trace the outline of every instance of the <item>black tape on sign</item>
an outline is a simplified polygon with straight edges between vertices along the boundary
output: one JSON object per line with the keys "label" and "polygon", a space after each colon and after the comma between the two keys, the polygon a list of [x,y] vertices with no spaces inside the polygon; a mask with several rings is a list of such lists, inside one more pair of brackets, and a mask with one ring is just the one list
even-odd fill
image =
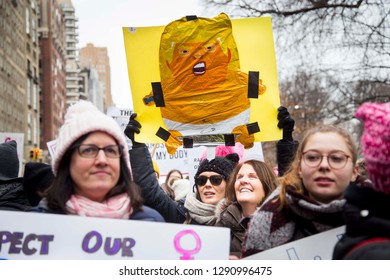
{"label": "black tape on sign", "polygon": [[161,126],[156,133],[156,137],[157,136],[163,140],[166,141],[168,140],[170,136],[170,132],[169,132],[163,128]]}
{"label": "black tape on sign", "polygon": [[257,122],[253,122],[255,123],[251,123],[246,125],[248,132],[248,134],[253,134],[259,132],[260,130],[259,126]]}
{"label": "black tape on sign", "polygon": [[186,148],[193,148],[193,141],[194,143],[193,139],[185,137],[183,137],[183,147]]}
{"label": "black tape on sign", "polygon": [[198,19],[199,18],[195,15],[189,15],[187,16],[186,17],[187,21],[194,20]]}
{"label": "black tape on sign", "polygon": [[248,76],[248,98],[258,98],[259,92],[259,72],[255,71],[249,71]]}
{"label": "black tape on sign", "polygon": [[152,85],[153,97],[154,101],[156,105],[156,107],[165,107],[165,102],[164,100],[162,87],[160,82],[152,82],[151,85]]}
{"label": "black tape on sign", "polygon": [[234,134],[224,134],[225,147],[226,146],[235,146],[235,139]]}

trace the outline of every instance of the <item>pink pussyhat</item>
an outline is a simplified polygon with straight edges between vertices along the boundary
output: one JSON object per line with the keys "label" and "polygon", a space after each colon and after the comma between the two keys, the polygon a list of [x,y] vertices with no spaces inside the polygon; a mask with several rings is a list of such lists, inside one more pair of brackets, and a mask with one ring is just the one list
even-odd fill
{"label": "pink pussyhat", "polygon": [[363,154],[365,159],[367,172],[374,185],[375,190],[386,194],[390,194],[390,102],[382,104],[380,103],[363,103],[358,109],[355,115],[356,117],[364,122],[364,129],[361,140]]}

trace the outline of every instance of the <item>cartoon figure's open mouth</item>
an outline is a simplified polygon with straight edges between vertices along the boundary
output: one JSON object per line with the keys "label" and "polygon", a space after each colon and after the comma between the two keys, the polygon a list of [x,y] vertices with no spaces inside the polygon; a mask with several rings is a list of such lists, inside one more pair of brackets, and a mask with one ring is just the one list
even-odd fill
{"label": "cartoon figure's open mouth", "polygon": [[205,62],[200,62],[198,63],[193,67],[193,71],[194,75],[203,75],[206,71],[206,66]]}

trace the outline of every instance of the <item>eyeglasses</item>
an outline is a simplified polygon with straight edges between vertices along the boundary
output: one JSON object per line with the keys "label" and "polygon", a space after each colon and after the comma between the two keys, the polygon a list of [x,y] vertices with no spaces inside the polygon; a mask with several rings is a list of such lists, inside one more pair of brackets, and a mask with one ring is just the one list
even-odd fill
{"label": "eyeglasses", "polygon": [[93,144],[82,144],[77,147],[79,155],[82,157],[87,158],[96,158],[100,150],[103,150],[106,157],[111,158],[119,158],[122,154],[122,146],[118,145],[111,145],[101,148]]}
{"label": "eyeglasses", "polygon": [[207,182],[209,180],[212,185],[217,186],[221,184],[222,180],[224,180],[224,176],[220,175],[213,175],[209,177],[201,175],[196,178],[195,179],[195,184],[200,187],[204,186]]}
{"label": "eyeglasses", "polygon": [[327,155],[323,155],[318,152],[314,151],[307,151],[303,153],[302,152],[302,157],[305,164],[310,167],[318,167],[322,161],[323,157],[327,158],[327,161],[330,167],[334,169],[340,169],[345,167],[350,156],[347,155],[341,152],[333,152]]}

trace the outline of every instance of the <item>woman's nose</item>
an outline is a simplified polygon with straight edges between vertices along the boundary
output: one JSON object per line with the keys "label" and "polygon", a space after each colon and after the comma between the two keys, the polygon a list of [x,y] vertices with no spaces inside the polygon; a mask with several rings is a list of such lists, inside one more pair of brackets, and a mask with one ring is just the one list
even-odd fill
{"label": "woman's nose", "polygon": [[103,162],[107,161],[107,158],[105,154],[104,150],[99,150],[97,155],[96,158],[99,162],[101,161],[105,161]]}

